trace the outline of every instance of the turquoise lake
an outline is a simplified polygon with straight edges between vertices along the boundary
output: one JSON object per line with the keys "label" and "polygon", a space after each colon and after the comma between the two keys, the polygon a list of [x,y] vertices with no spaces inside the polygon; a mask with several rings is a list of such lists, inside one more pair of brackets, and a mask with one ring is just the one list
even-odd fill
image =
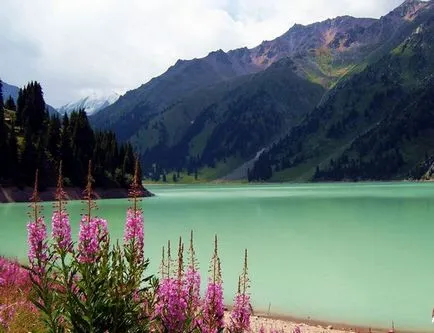
{"label": "turquoise lake", "polygon": [[[347,184],[260,185],[208,185],[148,186],[158,196],[142,200],[145,219],[145,255],[151,258],[152,266],[150,272],[158,273],[162,247],[169,239],[175,243],[180,235],[187,241],[191,230],[195,231],[195,243],[204,282],[213,248],[213,235],[218,233],[226,303],[231,304],[242,267],[244,248],[249,250],[249,271],[254,309],[277,313],[323,320],[387,328],[393,320],[397,329],[428,330],[432,328],[431,315],[434,303],[434,183],[373,183]],[[26,242],[27,204],[0,204],[0,254],[25,261],[27,248]],[[98,201],[98,215],[108,220],[112,238],[122,238],[126,209],[130,203],[124,199]],[[79,217],[83,205],[80,201],[68,202],[74,234],[78,233]],[[50,224],[51,203],[44,203],[44,214]]]}

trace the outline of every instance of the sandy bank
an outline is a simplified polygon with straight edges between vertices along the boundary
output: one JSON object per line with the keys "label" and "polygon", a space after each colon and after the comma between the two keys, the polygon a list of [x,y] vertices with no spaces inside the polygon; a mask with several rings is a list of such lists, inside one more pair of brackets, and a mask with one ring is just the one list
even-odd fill
{"label": "sandy bank", "polygon": [[[343,323],[336,323],[311,319],[309,318],[298,318],[289,316],[260,313],[254,313],[256,314],[251,316],[251,328],[253,333],[259,332],[260,328],[264,327],[266,333],[269,333],[271,329],[278,330],[277,332],[292,333],[295,327],[298,326],[301,333],[347,333],[351,332],[358,333],[386,333],[390,332],[390,328],[371,327],[367,326],[354,325]],[[425,331],[416,331],[401,329],[395,326],[394,333],[420,333]],[[228,324],[230,320],[230,312],[225,312],[225,320]]]}
{"label": "sandy bank", "polygon": [[[20,189],[17,187],[4,187],[0,185],[0,203],[24,202],[28,202],[33,190],[31,187],[27,187]],[[106,189],[98,188],[94,190],[96,199],[106,199],[123,198],[127,198],[128,194],[128,190],[121,188],[110,188]],[[83,196],[83,189],[76,187],[69,187],[64,189],[66,191],[68,200],[81,200]],[[40,195],[41,201],[54,201],[55,188],[48,188],[44,191],[41,191]],[[154,194],[144,188],[144,197],[154,196]]]}

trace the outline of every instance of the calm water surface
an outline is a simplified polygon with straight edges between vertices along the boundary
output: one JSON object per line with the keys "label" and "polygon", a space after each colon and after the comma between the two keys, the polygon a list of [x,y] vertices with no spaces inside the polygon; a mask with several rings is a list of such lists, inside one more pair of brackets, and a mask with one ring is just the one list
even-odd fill
{"label": "calm water surface", "polygon": [[[226,303],[231,303],[242,264],[244,248],[248,248],[252,298],[255,308],[265,310],[271,305],[271,312],[334,321],[376,326],[388,326],[393,319],[398,328],[425,330],[431,329],[431,312],[434,305],[434,184],[393,183],[381,184],[330,184],[239,186],[230,185],[176,186],[152,186],[148,188],[158,196],[143,201],[145,220],[145,250],[152,262],[151,270],[156,273],[162,247],[169,239],[175,242],[180,235],[187,239],[191,228],[195,233],[196,248],[203,274],[207,273],[209,259],[212,253],[213,235],[218,233],[224,281]],[[26,204],[1,204],[0,209],[0,254],[26,260]],[[100,215],[108,220],[112,237],[122,238],[125,211],[129,203],[125,200],[103,200],[98,202]],[[82,206],[81,202],[70,202],[68,206],[73,222],[73,232],[77,233],[79,217]],[[45,215],[50,217],[51,205],[45,204]]]}

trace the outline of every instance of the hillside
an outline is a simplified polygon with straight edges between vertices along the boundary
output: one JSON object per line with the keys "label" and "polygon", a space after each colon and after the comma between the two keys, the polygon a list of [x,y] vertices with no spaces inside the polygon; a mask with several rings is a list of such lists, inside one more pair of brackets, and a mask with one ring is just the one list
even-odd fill
{"label": "hillside", "polygon": [[423,174],[425,165],[434,154],[434,146],[431,142],[433,131],[432,101],[434,65],[434,15],[431,9],[416,18],[404,29],[397,31],[395,40],[390,43],[390,50],[378,60],[371,63],[358,73],[339,83],[311,113],[283,139],[262,156],[251,173],[251,179],[262,180],[346,180],[381,180],[415,178],[419,179]]}
{"label": "hillside", "polygon": [[[344,16],[305,26],[295,25],[284,34],[272,41],[265,41],[253,49],[244,48],[226,52],[220,51],[212,52],[205,58],[178,62],[160,76],[121,97],[117,102],[91,118],[92,125],[113,130],[122,141],[130,140],[139,152],[147,176],[156,179],[171,171],[194,173],[207,180],[224,177],[256,156],[261,150],[265,151],[249,172],[250,180],[311,180],[316,170],[316,180],[328,180],[327,171],[339,157],[356,154],[347,150],[361,137],[368,134],[398,107],[397,98],[412,98],[413,94],[422,94],[420,84],[432,70],[430,64],[433,55],[427,50],[420,51],[414,44],[416,36],[427,36],[431,28],[429,23],[433,16],[433,6],[431,1],[406,0],[401,6],[379,19],[359,18]],[[395,174],[389,172],[381,178],[403,177],[411,167],[407,166]],[[240,177],[246,177],[245,171]]]}

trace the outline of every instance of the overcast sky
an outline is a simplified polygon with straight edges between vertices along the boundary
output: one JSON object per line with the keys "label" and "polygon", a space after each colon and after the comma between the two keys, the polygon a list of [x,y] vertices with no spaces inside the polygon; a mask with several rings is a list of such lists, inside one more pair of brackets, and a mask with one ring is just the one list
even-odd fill
{"label": "overcast sky", "polygon": [[0,78],[6,82],[20,86],[31,80],[37,80],[42,84],[47,102],[56,107],[92,93],[105,94],[114,91],[121,93],[135,88],[162,73],[178,59],[188,59],[206,56],[209,52],[220,48],[225,51],[244,46],[253,47],[265,40],[271,40],[287,31],[294,23],[307,24],[341,15],[350,15],[360,17],[380,17],[400,4],[403,0],[209,0],[1,0],[0,23]]}

